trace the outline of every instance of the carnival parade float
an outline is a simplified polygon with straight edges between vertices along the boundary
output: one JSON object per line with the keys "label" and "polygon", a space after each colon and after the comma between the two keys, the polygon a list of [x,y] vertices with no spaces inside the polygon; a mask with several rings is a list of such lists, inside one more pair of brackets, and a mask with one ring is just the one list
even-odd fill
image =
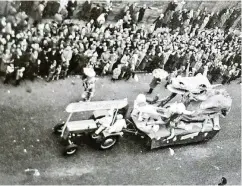
{"label": "carnival parade float", "polygon": [[[162,99],[156,98],[152,99],[148,98],[143,94],[138,95],[134,103],[134,108],[131,114],[131,120],[135,125],[138,130],[144,133],[149,137],[151,149],[154,148],[179,144],[185,144],[206,141],[214,137],[220,131],[219,116],[225,117],[229,112],[233,101],[225,89],[221,89],[219,85],[211,85],[206,76],[198,73],[196,76],[190,77],[182,77],[180,76],[173,78],[167,88],[172,93],[167,97]],[[174,97],[180,97],[180,101],[172,101]]]}
{"label": "carnival parade float", "polygon": [[[220,130],[219,117],[225,117],[229,112],[233,101],[225,89],[221,88],[221,85],[211,85],[205,74],[197,74],[196,76],[188,77],[177,76],[171,79],[167,88],[172,93],[164,98],[154,97],[156,98],[150,98],[143,94],[139,94],[134,101],[132,109],[130,111],[127,98],[120,100],[70,103],[65,110],[70,114],[66,122],[56,125],[53,129],[55,133],[60,135],[63,140],[67,141],[67,145],[64,150],[64,155],[71,155],[75,153],[78,147],[76,143],[79,136],[85,135],[89,136],[96,146],[100,149],[106,150],[114,146],[120,137],[123,137],[124,134],[135,135],[139,135],[147,141],[148,148],[151,149],[175,145],[179,145],[202,142],[212,139]],[[70,121],[72,114],[86,111],[93,111],[92,116],[86,120],[76,121]],[[160,75],[161,79],[167,77],[167,72],[165,76]],[[160,73],[165,72],[161,69]],[[174,101],[175,97],[179,98]]]}

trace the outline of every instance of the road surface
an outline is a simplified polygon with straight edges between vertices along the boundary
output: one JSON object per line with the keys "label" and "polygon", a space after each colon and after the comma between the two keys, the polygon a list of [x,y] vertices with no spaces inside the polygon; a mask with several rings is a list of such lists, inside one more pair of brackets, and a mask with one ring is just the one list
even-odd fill
{"label": "road surface", "polygon": [[[183,185],[181,184],[217,185],[223,175],[227,180],[229,185],[241,185],[241,85],[234,82],[226,87],[233,99],[233,103],[231,111],[228,117],[220,120],[221,130],[217,136],[207,143],[176,147],[171,147],[174,151],[174,155],[172,156],[169,148],[147,151],[144,146],[144,140],[139,137],[126,136],[120,140],[118,144],[112,149],[107,151],[100,151],[95,149],[87,143],[82,144],[77,154],[71,157],[63,157],[61,153],[62,147],[58,138],[52,134],[52,128],[56,123],[66,119],[68,114],[64,112],[67,104],[80,100],[82,91],[82,83],[80,78],[71,77],[65,80],[47,83],[40,80],[33,82],[26,81],[21,83],[20,87],[16,87],[0,84],[0,112],[1,123],[0,136],[1,146],[0,163],[1,167],[0,172],[0,184],[136,184]],[[130,104],[139,93],[143,93],[148,90],[151,79],[151,75],[139,75],[139,83],[133,80],[116,82],[112,82],[107,78],[100,78],[97,83],[97,92],[94,100],[106,100],[123,98],[128,97]],[[158,93],[162,96],[166,96],[170,93],[161,86],[152,94],[154,95]],[[25,172],[26,169],[36,169],[36,172]]]}

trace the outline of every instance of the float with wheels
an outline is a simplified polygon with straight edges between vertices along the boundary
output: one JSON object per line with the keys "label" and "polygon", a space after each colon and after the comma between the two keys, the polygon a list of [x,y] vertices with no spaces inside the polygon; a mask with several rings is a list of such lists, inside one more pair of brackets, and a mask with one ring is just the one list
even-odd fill
{"label": "float with wheels", "polygon": [[[123,129],[127,132],[135,134],[143,134],[147,137],[149,148],[153,149],[154,148],[185,144],[203,142],[211,139],[220,131],[219,116],[225,117],[229,113],[232,103],[232,99],[224,89],[216,89],[221,85],[211,85],[206,76],[199,74],[194,77],[182,77],[180,76],[172,79],[171,83],[167,87],[170,92],[171,90],[171,95],[165,98],[161,99],[157,97],[151,99],[142,94],[138,95],[134,103],[134,107],[129,120],[128,121],[128,129]],[[174,97],[180,97],[180,100],[172,101]]]}
{"label": "float with wheels", "polygon": [[[175,145],[181,145],[211,140],[220,130],[219,120],[219,116],[225,117],[229,113],[232,103],[232,99],[224,89],[217,89],[218,85],[211,85],[206,76],[199,74],[194,77],[179,77],[173,78],[167,88],[171,91],[171,95],[165,98],[161,99],[157,97],[153,99],[147,97],[143,94],[139,94],[134,102],[133,108],[131,113],[128,117],[128,99],[107,101],[87,102],[72,103],[67,106],[66,110],[70,115],[65,123],[56,125],[53,132],[61,134],[61,138],[68,142],[65,148],[64,153],[68,155],[74,154],[77,150],[78,146],[74,140],[77,136],[87,134],[99,149],[109,149],[116,144],[120,136],[123,136],[124,133],[144,136],[150,149]],[[83,112],[85,111],[94,111],[92,116],[87,120],[70,121],[72,114],[78,112]],[[177,101],[172,101],[174,97],[181,97]]]}

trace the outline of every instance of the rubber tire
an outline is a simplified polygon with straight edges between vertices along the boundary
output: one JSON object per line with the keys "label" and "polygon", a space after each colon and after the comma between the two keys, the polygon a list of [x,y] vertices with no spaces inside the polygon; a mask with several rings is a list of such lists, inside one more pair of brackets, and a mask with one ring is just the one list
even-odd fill
{"label": "rubber tire", "polygon": [[53,132],[56,134],[61,134],[62,132],[62,127],[66,124],[64,123],[60,123],[56,125],[55,125],[53,129]]}
{"label": "rubber tire", "polygon": [[[99,149],[104,150],[110,149],[118,142],[119,136],[109,136],[105,138],[99,143]],[[109,139],[113,139],[115,141],[111,143],[112,144],[105,147],[104,146],[104,142]]]}
{"label": "rubber tire", "polygon": [[[78,148],[79,147],[75,144],[71,144],[69,145],[65,148],[63,153],[65,156],[69,156],[73,155],[77,152]],[[73,152],[68,152],[70,150]]]}

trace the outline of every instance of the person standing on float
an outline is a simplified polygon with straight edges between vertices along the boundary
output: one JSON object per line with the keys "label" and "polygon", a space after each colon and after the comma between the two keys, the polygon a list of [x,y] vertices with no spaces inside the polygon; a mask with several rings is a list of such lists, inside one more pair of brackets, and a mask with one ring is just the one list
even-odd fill
{"label": "person standing on float", "polygon": [[148,94],[151,94],[158,84],[160,84],[162,79],[163,79],[167,78],[168,74],[165,70],[161,69],[155,69],[155,71],[154,69],[152,73],[153,77],[153,78],[149,86],[150,86],[150,88],[148,92]]}

